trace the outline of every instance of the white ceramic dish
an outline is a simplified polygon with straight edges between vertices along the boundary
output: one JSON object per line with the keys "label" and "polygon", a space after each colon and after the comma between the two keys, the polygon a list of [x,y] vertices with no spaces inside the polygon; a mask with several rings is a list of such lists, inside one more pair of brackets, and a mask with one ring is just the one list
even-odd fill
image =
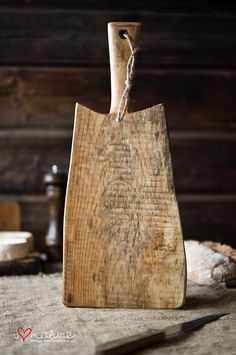
{"label": "white ceramic dish", "polygon": [[34,243],[33,236],[30,232],[20,231],[3,231],[5,232],[0,232],[0,240],[4,239],[3,238],[7,239],[11,238],[9,239],[16,238],[14,239],[21,238],[26,239],[29,244],[29,252],[33,252],[34,248]]}
{"label": "white ceramic dish", "polygon": [[9,261],[26,257],[29,253],[30,249],[30,245],[27,239],[18,237],[17,238],[11,237],[12,238],[2,237],[0,235],[0,261]]}

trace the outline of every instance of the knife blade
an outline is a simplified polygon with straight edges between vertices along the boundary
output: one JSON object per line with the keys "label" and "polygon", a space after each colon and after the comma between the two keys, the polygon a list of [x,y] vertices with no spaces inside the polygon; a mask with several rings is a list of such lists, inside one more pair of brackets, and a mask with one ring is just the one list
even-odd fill
{"label": "knife blade", "polygon": [[95,355],[116,355],[129,354],[135,351],[141,350],[148,347],[158,344],[162,343],[168,340],[175,339],[182,336],[186,333],[197,329],[206,324],[216,320],[228,314],[225,314],[214,314],[206,316],[189,321],[180,323],[175,325],[169,326],[159,331],[153,329],[149,329],[145,332],[112,341],[101,344],[96,347]]}

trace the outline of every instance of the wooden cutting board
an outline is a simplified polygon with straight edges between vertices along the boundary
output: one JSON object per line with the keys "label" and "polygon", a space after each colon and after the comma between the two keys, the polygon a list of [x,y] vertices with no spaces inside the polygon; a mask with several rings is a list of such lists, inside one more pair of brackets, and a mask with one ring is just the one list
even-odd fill
{"label": "wooden cutting board", "polygon": [[20,259],[5,261],[0,262],[0,276],[5,276],[24,275],[37,274],[42,271],[44,271],[44,264],[45,262],[43,258],[43,255],[36,253],[30,253],[29,255],[21,259]]}
{"label": "wooden cutting board", "polygon": [[0,202],[0,231],[19,231],[21,226],[21,216],[20,207],[18,203],[16,202]]}
{"label": "wooden cutting board", "polygon": [[126,77],[126,67],[130,52],[127,40],[120,38],[120,31],[126,30],[137,46],[140,27],[139,23],[110,23],[108,27],[109,39],[112,97],[110,114],[97,113],[79,104],[76,105],[73,139],[65,208],[64,227],[64,284],[63,301],[66,306],[93,307],[148,308],[180,308],[185,301],[186,276],[185,255],[180,221],[174,186],[171,160],[164,108],[162,104],[134,113],[126,113],[122,122],[116,122],[116,116]]}

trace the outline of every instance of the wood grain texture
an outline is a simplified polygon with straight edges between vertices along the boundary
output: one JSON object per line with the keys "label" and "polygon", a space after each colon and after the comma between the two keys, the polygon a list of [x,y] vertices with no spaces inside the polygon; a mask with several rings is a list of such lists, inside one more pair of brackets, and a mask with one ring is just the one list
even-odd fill
{"label": "wood grain texture", "polygon": [[115,115],[101,115],[77,104],[65,211],[64,228],[64,290],[63,301],[68,306],[144,308],[180,308],[185,300],[185,258],[178,210],[173,183],[171,162],[163,106],[159,105],[147,110],[126,115],[124,120],[118,124],[115,120]]}
{"label": "wood grain texture", "polygon": [[1,0],[0,5],[0,64],[0,153],[1,157],[0,174],[0,192],[5,200],[13,198],[21,201],[23,229],[33,230],[36,235],[37,248],[42,248],[47,227],[47,207],[42,195],[44,191],[41,178],[54,161],[66,170],[68,165],[74,106],[76,101],[99,112],[108,112],[110,92],[107,39],[104,30],[104,21],[127,20],[142,21],[141,49],[130,106],[131,112],[149,107],[163,101],[167,110],[177,191],[182,194],[179,201],[184,233],[187,238],[210,239],[235,245],[235,202],[230,195],[235,192],[236,139],[229,132],[236,129],[235,104],[236,81],[235,70],[235,28],[236,4],[232,1],[225,2],[208,0],[195,2],[186,0],[148,1],[148,9],[144,0],[118,2],[106,0],[99,1],[89,0],[29,1]]}
{"label": "wood grain texture", "polygon": [[69,163],[70,148],[72,133],[68,130],[56,130],[52,131],[42,130],[12,130],[8,131],[0,131],[0,157],[1,161],[0,170],[0,191],[2,192],[11,194],[16,193],[45,193],[45,188],[43,184],[43,177],[51,168],[55,164],[60,168],[67,171]]}
{"label": "wood grain texture", "polygon": [[5,276],[26,275],[33,275],[38,274],[38,273],[43,271],[43,261],[38,253],[31,253],[33,254],[28,254],[25,258],[8,261],[6,261],[0,262],[0,276]]}
{"label": "wood grain texture", "polygon": [[119,109],[120,102],[126,85],[127,75],[127,64],[130,58],[131,52],[127,39],[121,36],[122,31],[126,31],[134,48],[138,48],[139,46],[140,29],[141,25],[140,23],[128,23],[122,22],[116,23],[112,22],[108,24],[108,34],[109,52],[110,62],[111,84],[111,104],[109,112],[117,114]]}
{"label": "wood grain texture", "polygon": [[[4,128],[11,127],[21,127],[48,128],[53,129],[66,127],[73,129],[73,115],[75,102],[79,100],[84,105],[98,112],[109,112],[110,89],[109,70],[108,68],[69,68],[63,67],[59,68],[41,67],[30,68],[12,67],[0,67],[0,127]],[[158,102],[164,102],[167,108],[169,129],[188,130],[202,130],[206,129],[221,130],[236,130],[236,118],[234,105],[236,88],[236,73],[233,69],[221,70],[164,69],[146,69],[136,70],[135,85],[131,91],[130,112],[141,110],[154,105]]]}
{"label": "wood grain texture", "polygon": [[236,59],[236,16],[234,12],[229,14],[219,13],[201,15],[197,14],[171,13],[161,13],[151,10],[137,10],[135,5],[131,10],[112,10],[109,6],[105,11],[100,9],[91,10],[81,9],[20,8],[1,8],[0,15],[1,30],[0,35],[0,64],[9,65],[22,64],[27,65],[34,64],[93,65],[106,65],[108,60],[107,41],[106,34],[104,30],[104,24],[113,21],[137,21],[142,23],[142,47],[143,53],[139,62],[141,66],[156,66],[160,65],[167,66],[220,66],[235,65]]}
{"label": "wood grain texture", "polygon": [[[56,164],[67,172],[69,164],[70,151],[72,135],[71,130],[48,130],[44,129],[40,130],[15,130],[11,129],[0,131],[0,193],[5,194],[38,194],[46,192],[43,185],[43,175],[50,169],[53,164]],[[236,188],[235,184],[236,176],[235,166],[236,164],[236,136],[234,133],[178,132],[171,132],[170,136],[175,184],[178,193],[236,193]]]}
{"label": "wood grain texture", "polygon": [[[236,249],[236,240],[234,237],[236,233],[236,221],[235,217],[236,205],[236,195],[226,194],[198,194],[194,195],[184,194],[177,194],[177,197],[181,218],[184,237],[186,239],[209,240],[210,235],[211,239],[221,243],[225,243],[231,245]],[[44,237],[48,227],[48,207],[45,195],[0,195],[0,201],[17,201],[20,205],[22,221],[21,229],[33,232],[35,244],[35,249],[40,251],[45,252],[45,241]]]}

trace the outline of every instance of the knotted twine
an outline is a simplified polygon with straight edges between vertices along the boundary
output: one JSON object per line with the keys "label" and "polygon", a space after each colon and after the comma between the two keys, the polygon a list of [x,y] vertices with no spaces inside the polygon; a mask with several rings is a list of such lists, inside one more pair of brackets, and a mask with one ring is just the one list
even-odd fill
{"label": "knotted twine", "polygon": [[116,121],[119,122],[123,120],[127,108],[129,97],[132,85],[133,75],[134,77],[134,72],[135,56],[138,49],[134,44],[131,38],[128,33],[129,32],[126,32],[122,34],[123,38],[127,39],[130,49],[131,53],[129,59],[127,63],[126,74],[125,87],[121,97],[118,109],[117,118],[116,116]]}

